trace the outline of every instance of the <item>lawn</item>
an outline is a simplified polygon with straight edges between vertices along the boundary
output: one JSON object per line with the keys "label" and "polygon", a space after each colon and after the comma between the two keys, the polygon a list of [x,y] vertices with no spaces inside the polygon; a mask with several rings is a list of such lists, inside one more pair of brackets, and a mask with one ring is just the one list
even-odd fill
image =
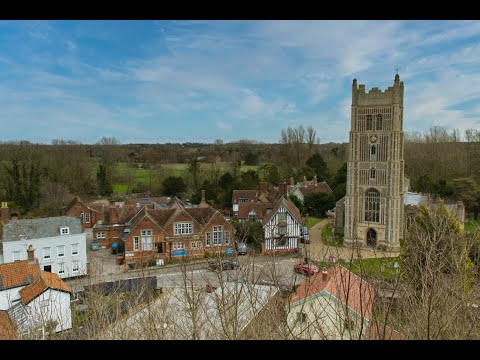
{"label": "lawn", "polygon": [[465,230],[471,232],[469,233],[473,233],[476,231],[480,231],[478,230],[480,227],[480,220],[475,220],[471,217],[467,219],[467,220],[465,223]]}
{"label": "lawn", "polygon": [[308,229],[311,229],[315,224],[319,223],[321,219],[313,216],[309,216],[307,219],[307,221],[306,225]]}
{"label": "lawn", "polygon": [[332,230],[331,226],[327,225],[322,228],[321,239],[323,243],[327,245],[331,245],[337,247],[342,247],[343,245],[343,236],[339,236],[339,235],[332,236]]}
{"label": "lawn", "polygon": [[340,260],[341,264],[359,276],[372,278],[388,280],[394,280],[397,275],[397,271],[394,264],[399,262],[399,257],[391,257],[389,258],[380,258],[356,259],[351,263],[345,260]]}

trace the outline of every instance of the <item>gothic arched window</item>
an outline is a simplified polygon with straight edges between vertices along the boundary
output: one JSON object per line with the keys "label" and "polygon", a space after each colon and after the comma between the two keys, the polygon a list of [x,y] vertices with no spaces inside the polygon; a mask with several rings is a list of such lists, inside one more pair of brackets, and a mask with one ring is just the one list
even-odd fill
{"label": "gothic arched window", "polygon": [[366,118],[366,130],[373,130],[373,120],[372,115],[367,115]]}
{"label": "gothic arched window", "polygon": [[371,155],[376,155],[376,147],[377,146],[373,145],[371,147]]}
{"label": "gothic arched window", "polygon": [[375,179],[376,177],[376,170],[375,168],[371,168],[370,173],[370,177],[371,179]]}
{"label": "gothic arched window", "polygon": [[383,118],[381,114],[377,114],[376,119],[376,130],[382,130],[383,124]]}
{"label": "gothic arched window", "polygon": [[369,188],[365,193],[365,222],[375,222],[380,223],[380,193],[375,189]]}

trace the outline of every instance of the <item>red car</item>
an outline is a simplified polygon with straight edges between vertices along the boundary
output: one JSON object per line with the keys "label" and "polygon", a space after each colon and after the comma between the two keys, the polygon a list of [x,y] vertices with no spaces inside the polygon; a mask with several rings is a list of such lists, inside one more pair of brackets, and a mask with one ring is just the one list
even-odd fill
{"label": "red car", "polygon": [[295,264],[294,267],[295,272],[303,274],[309,276],[311,276],[319,272],[319,268],[317,266],[309,264]]}

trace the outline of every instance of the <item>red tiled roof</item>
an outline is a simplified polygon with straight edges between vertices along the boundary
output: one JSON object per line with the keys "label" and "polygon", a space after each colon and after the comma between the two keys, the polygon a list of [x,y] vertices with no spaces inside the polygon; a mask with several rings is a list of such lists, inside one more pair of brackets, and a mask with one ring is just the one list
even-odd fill
{"label": "red tiled roof", "polygon": [[304,196],[311,193],[316,192],[327,193],[333,193],[333,192],[326,182],[319,182],[315,185],[312,181],[311,183],[307,182],[307,186],[303,186],[303,182],[301,186],[299,186],[299,190],[301,191]]}
{"label": "red tiled roof", "polygon": [[33,300],[47,289],[49,288],[71,293],[72,291],[70,287],[66,283],[62,281],[58,275],[45,271],[41,271],[40,276],[35,279],[33,283],[20,290],[20,295],[23,303],[26,304]]}
{"label": "red tiled roof", "polygon": [[259,190],[234,190],[233,192],[232,199],[232,203],[239,203],[239,198],[249,199],[248,201],[254,200],[252,201],[256,202],[258,199]]}
{"label": "red tiled roof", "polygon": [[273,209],[275,205],[274,203],[267,203],[247,202],[243,202],[238,204],[238,208],[237,217],[239,219],[248,219],[248,215],[249,213],[252,209],[255,211],[257,219],[261,219],[263,220],[266,215],[266,211],[268,208]]}
{"label": "red tiled roof", "polygon": [[14,326],[7,312],[8,311],[0,311],[0,340],[12,340],[16,339],[16,334]]}
{"label": "red tiled roof", "polygon": [[210,207],[203,207],[201,208],[185,208],[185,211],[191,216],[200,224],[203,226],[204,225],[210,220],[215,213],[214,209]]}
{"label": "red tiled roof", "polygon": [[399,332],[386,325],[375,320],[373,320],[369,323],[368,334],[368,340],[405,340],[405,336]]}
{"label": "red tiled roof", "polygon": [[179,211],[176,209],[148,209],[147,211],[148,213],[159,226],[164,227],[167,223],[170,218],[174,215],[176,211]]}
{"label": "red tiled roof", "polygon": [[22,261],[17,261],[12,263],[0,264],[0,290],[7,289],[30,284],[38,277],[40,276],[40,271],[39,266],[37,262],[30,264],[27,259]]}
{"label": "red tiled roof", "polygon": [[342,303],[347,305],[351,309],[366,319],[370,318],[373,310],[374,290],[372,286],[342,266],[338,265],[328,269],[327,281],[322,281],[322,273],[320,272],[302,282],[295,293],[290,300],[291,304],[295,303],[322,291],[326,291]]}
{"label": "red tiled roof", "polygon": [[121,207],[117,207],[117,223],[122,224],[124,224],[128,222],[141,210],[139,207],[127,205],[125,205]]}

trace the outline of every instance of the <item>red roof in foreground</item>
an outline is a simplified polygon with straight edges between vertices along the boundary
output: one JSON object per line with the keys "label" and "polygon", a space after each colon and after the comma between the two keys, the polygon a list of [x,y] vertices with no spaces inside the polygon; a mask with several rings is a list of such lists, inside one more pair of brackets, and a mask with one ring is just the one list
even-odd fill
{"label": "red roof in foreground", "polygon": [[57,290],[71,293],[72,289],[57,275],[46,271],[41,271],[40,277],[36,278],[33,283],[20,290],[20,295],[23,303],[26,304],[33,300],[47,289],[49,288]]}
{"label": "red roof in foreground", "polygon": [[327,281],[322,281],[322,273],[320,272],[302,282],[295,293],[290,299],[290,303],[293,304],[306,298],[322,291],[326,291],[335,298],[366,319],[370,318],[373,310],[374,290],[372,286],[347,269],[340,265],[328,269]]}
{"label": "red roof in foreground", "polygon": [[14,326],[7,312],[8,311],[0,311],[0,340],[13,340],[16,338],[16,334]]}

